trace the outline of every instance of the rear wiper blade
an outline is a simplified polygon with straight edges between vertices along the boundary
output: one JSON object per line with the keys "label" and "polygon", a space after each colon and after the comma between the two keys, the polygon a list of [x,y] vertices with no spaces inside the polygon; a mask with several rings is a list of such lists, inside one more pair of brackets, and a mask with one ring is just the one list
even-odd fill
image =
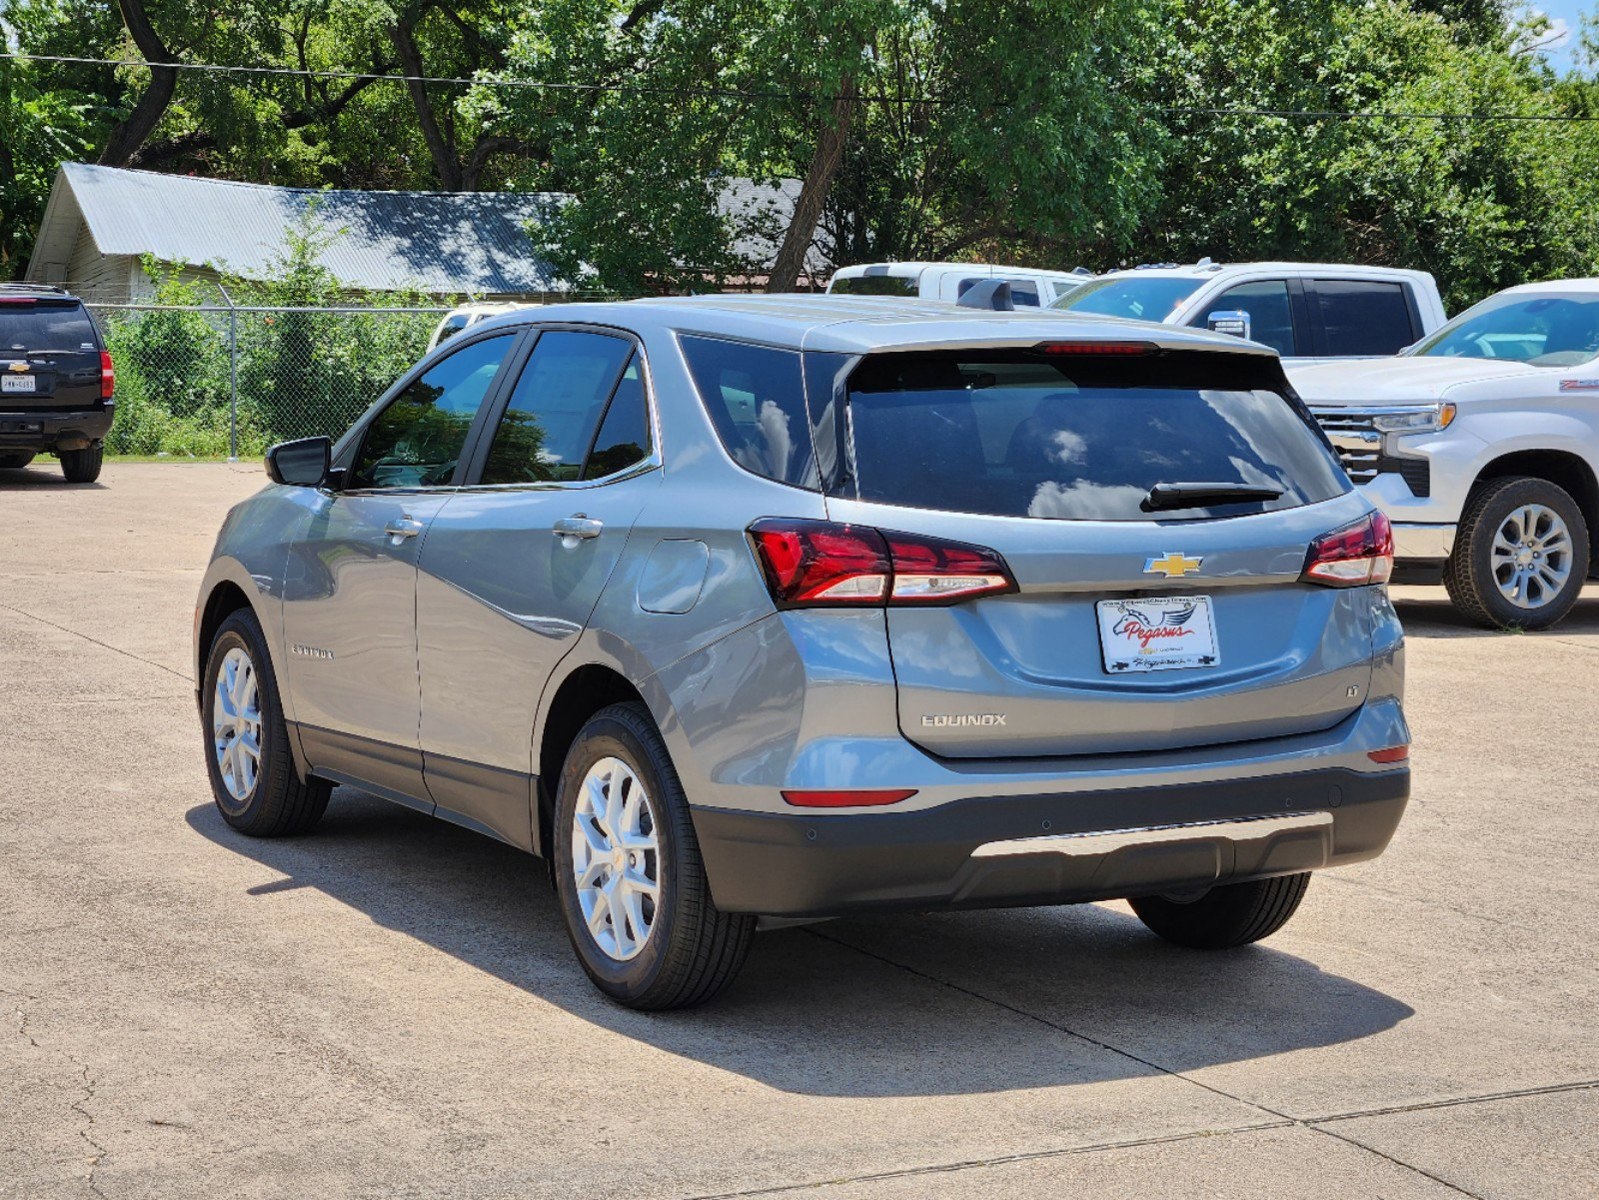
{"label": "rear wiper blade", "polygon": [[1162,482],[1154,485],[1140,504],[1141,511],[1149,512],[1208,506],[1212,504],[1275,500],[1283,495],[1283,490],[1244,483],[1222,482]]}

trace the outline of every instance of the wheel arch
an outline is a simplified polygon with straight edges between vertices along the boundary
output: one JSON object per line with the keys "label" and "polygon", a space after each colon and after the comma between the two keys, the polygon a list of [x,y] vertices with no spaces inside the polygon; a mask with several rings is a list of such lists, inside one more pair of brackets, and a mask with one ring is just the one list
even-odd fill
{"label": "wheel arch", "polygon": [[1592,465],[1581,455],[1571,450],[1544,448],[1514,450],[1500,455],[1484,465],[1473,481],[1469,494],[1474,494],[1487,483],[1496,479],[1518,476],[1539,478],[1555,484],[1570,494],[1581,510],[1587,524],[1591,563],[1599,558],[1599,480]]}
{"label": "wheel arch", "polygon": [[[202,681],[211,644],[219,627],[230,615],[242,609],[256,610],[250,598],[240,585],[231,579],[222,577],[207,593],[198,613],[195,640],[195,679]],[[202,682],[197,682],[197,689],[203,686]],[[258,619],[261,613],[255,612]]]}
{"label": "wheel arch", "polygon": [[617,667],[601,662],[587,662],[570,671],[554,689],[542,715],[533,764],[536,781],[534,824],[534,853],[548,857],[547,849],[552,843],[555,793],[563,763],[579,732],[594,714],[613,704],[630,702],[644,704],[659,722],[658,716],[641,691]]}

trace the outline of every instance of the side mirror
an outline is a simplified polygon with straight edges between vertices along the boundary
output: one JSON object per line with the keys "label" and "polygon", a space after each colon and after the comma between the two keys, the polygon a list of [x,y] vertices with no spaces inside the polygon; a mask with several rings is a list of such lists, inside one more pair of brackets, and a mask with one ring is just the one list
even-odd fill
{"label": "side mirror", "polygon": [[1207,320],[1207,326],[1210,331],[1222,333],[1248,340],[1251,336],[1251,320],[1248,312],[1242,310],[1212,311]]}
{"label": "side mirror", "polygon": [[275,483],[294,486],[315,487],[323,485],[330,477],[332,441],[323,435],[275,444],[265,452],[265,466],[270,479]]}

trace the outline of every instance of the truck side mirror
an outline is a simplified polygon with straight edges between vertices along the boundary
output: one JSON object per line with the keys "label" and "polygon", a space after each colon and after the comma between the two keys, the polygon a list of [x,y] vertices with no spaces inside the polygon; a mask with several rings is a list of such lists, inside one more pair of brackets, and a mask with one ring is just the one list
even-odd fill
{"label": "truck side mirror", "polygon": [[1207,317],[1207,327],[1210,331],[1222,333],[1248,340],[1251,336],[1251,320],[1248,312],[1241,310],[1214,311]]}
{"label": "truck side mirror", "polygon": [[269,448],[265,455],[266,471],[273,482],[293,486],[316,487],[323,485],[329,478],[331,465],[331,440],[324,435],[279,443]]}

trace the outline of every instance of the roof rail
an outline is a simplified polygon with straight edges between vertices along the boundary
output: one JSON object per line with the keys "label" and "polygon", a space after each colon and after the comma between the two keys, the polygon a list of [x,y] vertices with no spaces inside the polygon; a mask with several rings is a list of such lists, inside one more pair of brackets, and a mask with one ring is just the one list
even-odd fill
{"label": "roof rail", "polygon": [[69,295],[67,289],[58,285],[43,283],[19,281],[0,282],[0,290],[9,291],[35,291],[50,292],[62,295]]}

